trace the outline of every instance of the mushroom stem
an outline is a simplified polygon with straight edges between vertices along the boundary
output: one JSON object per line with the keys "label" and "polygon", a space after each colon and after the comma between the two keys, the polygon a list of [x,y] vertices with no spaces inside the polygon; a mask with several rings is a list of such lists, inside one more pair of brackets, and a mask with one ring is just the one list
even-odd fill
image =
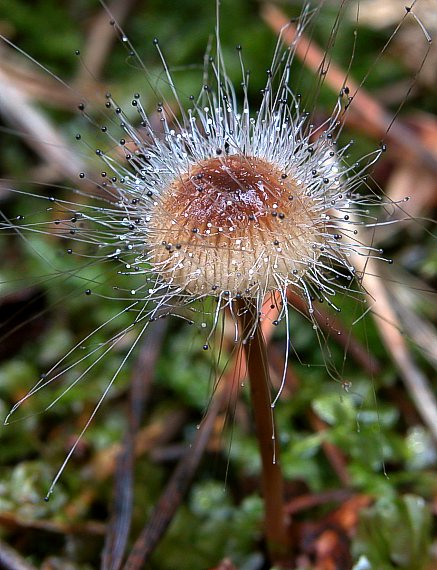
{"label": "mushroom stem", "polygon": [[238,316],[242,329],[241,337],[243,341],[250,384],[250,393],[256,432],[261,458],[261,486],[265,507],[265,533],[270,562],[281,568],[291,561],[290,548],[291,536],[288,530],[289,524],[283,508],[284,494],[284,483],[280,460],[280,452],[276,432],[273,410],[271,405],[270,380],[268,361],[267,348],[255,306],[241,299],[238,303]]}

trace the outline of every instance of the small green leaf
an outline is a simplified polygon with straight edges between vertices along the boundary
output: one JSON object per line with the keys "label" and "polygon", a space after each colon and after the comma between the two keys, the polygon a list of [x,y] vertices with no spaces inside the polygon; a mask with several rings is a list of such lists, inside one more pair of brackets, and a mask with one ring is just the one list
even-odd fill
{"label": "small green leaf", "polygon": [[358,532],[353,549],[356,556],[365,555],[373,567],[379,570],[393,570],[397,569],[414,570],[424,570],[429,556],[429,548],[431,540],[431,515],[424,500],[420,497],[412,495],[407,495],[396,499],[384,498],[380,499],[371,507],[361,512]]}

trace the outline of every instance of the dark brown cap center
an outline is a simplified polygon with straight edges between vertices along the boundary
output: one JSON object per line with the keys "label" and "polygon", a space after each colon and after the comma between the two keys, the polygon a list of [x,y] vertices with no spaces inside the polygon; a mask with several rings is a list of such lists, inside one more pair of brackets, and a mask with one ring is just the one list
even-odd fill
{"label": "dark brown cap center", "polygon": [[182,223],[181,216],[187,221],[183,225],[203,226],[207,223],[216,227],[234,225],[240,226],[247,222],[257,221],[263,223],[262,219],[274,212],[278,213],[290,207],[289,196],[290,192],[289,183],[285,180],[286,176],[270,164],[260,159],[239,155],[213,158],[196,164],[188,173],[174,182],[170,191],[164,197],[164,206],[167,212],[176,216],[178,223]]}

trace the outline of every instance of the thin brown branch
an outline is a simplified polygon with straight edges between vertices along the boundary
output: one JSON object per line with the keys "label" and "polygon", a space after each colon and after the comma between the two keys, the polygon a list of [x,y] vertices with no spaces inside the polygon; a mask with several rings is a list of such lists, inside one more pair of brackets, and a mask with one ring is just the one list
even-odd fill
{"label": "thin brown branch", "polygon": [[26,142],[50,167],[59,176],[69,176],[76,179],[78,173],[82,168],[82,162],[78,156],[72,149],[72,145],[64,139],[42,112],[34,106],[25,93],[16,87],[10,80],[8,76],[0,70],[0,110],[5,120],[14,127],[18,127],[26,137]]}
{"label": "thin brown branch", "polygon": [[0,526],[14,530],[21,529],[35,529],[47,532],[64,535],[71,534],[95,535],[98,536],[104,535],[106,530],[106,525],[98,521],[89,520],[83,523],[69,523],[62,521],[54,520],[39,520],[23,518],[19,516],[14,512],[4,511],[0,513]]}
{"label": "thin brown branch", "polygon": [[423,165],[427,166],[433,173],[437,173],[437,157],[434,149],[421,140],[412,129],[398,121],[393,123],[393,114],[380,104],[364,89],[362,84],[357,83],[342,69],[331,61],[326,62],[326,53],[302,33],[297,41],[297,31],[295,27],[281,10],[270,3],[265,3],[262,9],[263,18],[276,34],[282,33],[282,38],[287,45],[294,45],[296,55],[309,69],[318,75],[323,69],[324,82],[338,94],[347,84],[352,100],[345,113],[345,120],[354,119],[360,128],[373,136],[390,140],[402,151],[403,160],[414,159]]}
{"label": "thin brown branch", "polygon": [[1,540],[0,541],[0,567],[4,570],[38,570],[34,566],[30,564],[10,546]]}
{"label": "thin brown branch", "polygon": [[[345,458],[339,448],[329,441],[322,441],[322,448],[331,466],[344,486],[350,486],[351,480],[347,468],[347,463]],[[308,415],[312,427],[316,432],[321,433],[327,429],[327,425],[314,413],[310,411]]]}
{"label": "thin brown branch", "polygon": [[83,64],[74,82],[79,91],[91,80],[94,81],[99,78],[101,74],[113,44],[117,40],[117,36],[114,30],[114,26],[110,26],[110,19],[113,18],[118,26],[122,24],[136,3],[136,0],[113,0],[108,6],[108,11],[102,9],[94,20],[87,38],[85,46],[82,50],[82,58]]}
{"label": "thin brown branch", "polygon": [[[351,357],[369,374],[373,376],[379,374],[381,370],[381,366],[377,359],[370,353],[368,349],[364,346],[356,339],[351,330],[346,328],[342,322],[320,307],[314,312],[313,317],[317,324],[324,333],[328,335],[332,335],[332,340],[344,348]],[[290,290],[287,294],[288,300],[292,306],[302,314],[309,317],[308,306],[304,300]]]}
{"label": "thin brown branch", "polygon": [[[78,92],[66,85],[67,81],[65,83],[58,81],[47,73],[40,69],[30,65],[22,56],[18,56],[16,52],[0,44],[0,71],[15,88],[26,95],[26,97],[35,102],[49,103],[51,107],[58,108],[70,111],[76,108],[79,96]],[[81,98],[86,95],[87,99],[94,98],[96,90],[96,85],[90,86],[86,93],[81,92]]]}
{"label": "thin brown branch", "polygon": [[318,493],[313,493],[299,496],[294,498],[285,505],[285,511],[291,515],[293,515],[312,508],[331,503],[343,503],[354,495],[353,491],[345,489],[336,489]]}
{"label": "thin brown branch", "polygon": [[123,570],[140,570],[145,567],[146,563],[171,522],[189,487],[202,458],[203,454],[214,428],[216,418],[226,399],[226,390],[219,390],[213,398],[208,413],[197,432],[196,437],[192,445],[178,464],[164,492],[159,499],[147,524],[136,541],[125,565]]}
{"label": "thin brown branch", "polygon": [[426,378],[419,369],[413,359],[408,348],[405,337],[402,333],[402,327],[395,312],[386,286],[380,276],[374,260],[370,258],[366,260],[359,256],[354,256],[354,264],[363,275],[363,286],[366,291],[369,305],[372,309],[372,314],[386,348],[396,366],[401,377],[418,411],[433,437],[437,443],[437,400],[433,391]]}
{"label": "thin brown branch", "polygon": [[[182,410],[173,410],[161,415],[162,416],[140,430],[135,439],[135,455],[138,457],[148,452],[156,445],[165,443],[174,437],[186,420],[186,413]],[[104,450],[98,452],[94,457],[90,465],[90,473],[95,480],[102,481],[111,476],[115,472],[117,459],[122,449],[121,443],[117,443]]]}
{"label": "thin brown branch", "polygon": [[115,478],[114,498],[111,519],[109,523],[102,558],[102,570],[118,570],[121,566],[129,535],[133,508],[133,488],[135,457],[135,439],[141,424],[147,399],[150,395],[156,361],[158,357],[166,327],[167,321],[160,319],[153,328],[153,333],[150,328],[142,342],[142,347],[134,369],[130,392],[130,403],[129,426],[125,439],[123,448],[118,457]]}

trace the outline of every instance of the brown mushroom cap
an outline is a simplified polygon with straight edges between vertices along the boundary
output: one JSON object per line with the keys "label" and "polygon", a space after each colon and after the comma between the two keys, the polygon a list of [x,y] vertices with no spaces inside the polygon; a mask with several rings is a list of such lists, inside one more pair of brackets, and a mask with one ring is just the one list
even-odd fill
{"label": "brown mushroom cap", "polygon": [[191,166],[186,173],[174,180],[163,192],[152,210],[150,229],[154,234],[148,258],[155,272],[167,282],[191,294],[205,295],[212,292],[229,291],[230,295],[254,296],[297,281],[305,273],[308,262],[317,258],[321,221],[320,214],[313,207],[313,200],[305,194],[305,189],[275,165],[259,158],[236,154],[203,160]]}

